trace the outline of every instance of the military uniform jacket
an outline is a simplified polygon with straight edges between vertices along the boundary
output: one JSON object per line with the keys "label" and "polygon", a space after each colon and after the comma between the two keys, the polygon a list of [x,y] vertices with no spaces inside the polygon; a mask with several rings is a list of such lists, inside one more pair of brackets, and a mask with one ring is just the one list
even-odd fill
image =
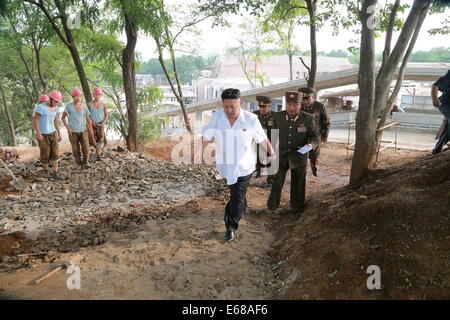
{"label": "military uniform jacket", "polygon": [[272,129],[276,128],[275,119],[275,112],[271,110],[266,116],[262,115],[259,110],[252,112],[257,115],[260,122],[263,128],[267,130],[267,135],[270,142],[271,138],[271,129]]}
{"label": "military uniform jacket", "polygon": [[302,107],[301,111],[311,114],[314,118],[316,127],[317,134],[319,138],[328,138],[330,123],[330,118],[326,107],[322,102],[315,101],[311,107],[307,108]]}
{"label": "military uniform jacket", "polygon": [[279,130],[279,144],[278,146],[279,150],[278,155],[280,168],[284,168],[288,167],[291,169],[302,166],[306,166],[308,154],[300,154],[297,150],[307,144],[312,144],[313,148],[316,148],[318,144],[318,139],[314,120],[313,116],[304,112],[300,111],[299,115],[293,118],[289,117],[286,111],[282,111],[275,114],[275,118],[276,126]]}

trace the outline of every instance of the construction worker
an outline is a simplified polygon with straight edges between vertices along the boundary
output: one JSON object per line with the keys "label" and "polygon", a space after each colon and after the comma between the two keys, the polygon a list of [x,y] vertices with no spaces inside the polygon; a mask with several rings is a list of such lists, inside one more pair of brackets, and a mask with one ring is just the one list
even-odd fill
{"label": "construction worker", "polygon": [[303,94],[302,100],[302,104],[301,111],[311,114],[314,118],[318,139],[318,144],[314,151],[310,152],[309,155],[310,163],[313,175],[317,177],[317,168],[320,152],[320,146],[321,142],[326,144],[328,137],[330,125],[330,117],[327,110],[326,106],[322,103],[318,101],[315,101],[315,90],[310,87],[304,87],[297,90]]}
{"label": "construction worker", "polygon": [[[447,125],[442,132],[440,136],[438,141],[432,151],[432,155],[435,155],[441,152],[443,148],[450,140],[450,69],[445,75],[441,77],[432,85],[432,89],[431,93],[433,105],[443,114],[446,121],[447,121]],[[442,93],[439,97],[439,92],[440,90]]]}
{"label": "construction worker", "polygon": [[50,99],[48,95],[44,94],[40,95],[38,99],[38,103],[36,104],[34,109],[33,112],[33,116],[34,118],[35,111],[38,105],[43,104],[48,105],[48,104],[50,101]]}
{"label": "construction worker", "polygon": [[[59,118],[57,105],[62,102],[62,96],[60,92],[56,90],[49,92],[49,95],[41,95],[38,102],[41,102],[35,108],[33,114],[33,126],[35,130],[40,152],[40,160],[42,164],[44,173],[43,174],[43,178],[51,178],[60,181],[65,180],[60,176],[58,175],[59,163],[59,143],[61,140],[61,135],[59,125]],[[53,174],[49,176],[48,164],[50,161],[52,165]]]}
{"label": "construction worker", "polygon": [[297,213],[303,212],[305,204],[306,171],[307,159],[307,154],[298,153],[299,148],[307,146],[312,148],[312,151],[317,148],[318,142],[314,119],[312,115],[301,111],[302,92],[286,92],[286,110],[276,113],[275,120],[277,129],[279,130],[279,148],[278,153],[279,169],[275,176],[267,203],[267,208],[266,213],[273,213],[279,207],[282,189],[284,184],[286,174],[289,169],[291,170],[290,207],[290,211]]}
{"label": "construction worker", "polygon": [[38,100],[38,104],[45,103],[49,103],[50,101],[50,99],[48,95],[44,94],[43,94],[39,96]]}
{"label": "construction worker", "polygon": [[[93,132],[90,117],[90,113],[86,105],[82,103],[82,92],[78,89],[74,89],[70,92],[73,102],[67,104],[63,113],[62,118],[63,123],[66,127],[71,145],[74,158],[77,165],[81,165],[84,170],[90,168],[88,164],[90,153],[89,142],[89,138],[93,138]],[[81,160],[81,152],[83,156],[83,160]],[[68,122],[67,124],[66,117],[68,117]]]}
{"label": "construction worker", "polygon": [[[271,141],[271,131],[275,126],[274,118],[275,116],[275,112],[271,110],[272,99],[266,96],[255,96],[258,104],[259,110],[254,111],[254,114],[256,114],[262,126],[266,131],[269,141]],[[266,160],[267,157],[260,154],[260,147],[258,144],[257,151],[256,178],[259,178],[261,175],[261,167],[270,167],[270,164],[262,164],[260,160]],[[274,175],[267,175],[267,182],[269,188],[272,183]]]}
{"label": "construction worker", "polygon": [[225,242],[234,241],[238,227],[238,224],[244,213],[247,207],[246,194],[252,175],[255,170],[256,158],[256,152],[252,146],[254,142],[262,144],[265,150],[270,154],[269,161],[275,161],[276,155],[256,115],[241,108],[243,103],[238,89],[230,88],[224,90],[221,94],[223,109],[213,113],[211,120],[207,127],[203,133],[203,138],[202,148],[197,148],[195,159],[201,159],[206,145],[214,139],[216,146],[215,151],[216,163],[216,167],[220,175],[225,178],[230,191],[230,199],[225,208],[224,221],[227,230],[224,239]]}
{"label": "construction worker", "polygon": [[89,107],[90,116],[92,123],[95,143],[96,153],[96,161],[100,161],[103,147],[105,140],[105,134],[104,125],[108,118],[108,113],[106,103],[103,101],[101,101],[102,92],[102,88],[94,88],[93,91],[94,100],[92,103],[90,102],[87,103]]}

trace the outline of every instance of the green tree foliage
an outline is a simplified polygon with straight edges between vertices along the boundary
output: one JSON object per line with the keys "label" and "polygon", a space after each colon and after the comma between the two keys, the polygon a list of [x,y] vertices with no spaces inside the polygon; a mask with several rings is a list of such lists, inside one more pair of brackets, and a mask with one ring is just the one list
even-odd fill
{"label": "green tree foliage", "polygon": [[262,21],[257,18],[255,20],[240,24],[239,27],[241,31],[237,39],[238,46],[227,49],[229,54],[236,57],[241,65],[242,70],[253,89],[259,86],[264,86],[267,80],[267,74],[261,71],[260,67],[263,57],[268,55],[268,51],[266,50],[265,45],[272,42],[271,38],[264,30]]}
{"label": "green tree foliage", "polygon": [[307,15],[306,10],[299,8],[304,5],[302,0],[280,0],[272,9],[263,22],[262,29],[266,32],[274,33],[273,42],[277,43],[287,56],[288,56],[290,68],[290,74],[289,79],[293,81],[293,63],[292,58],[295,53],[301,49],[295,45],[294,40],[295,30],[298,25],[301,18]]}
{"label": "green tree foliage", "polygon": [[450,62],[450,47],[436,47],[438,48],[433,48],[429,51],[417,51],[413,53],[412,54],[410,60],[412,62],[441,62],[446,63]]}
{"label": "green tree foliage", "polygon": [[[181,55],[183,56],[176,57],[175,60],[181,83],[184,84],[188,84],[199,77],[202,70],[212,70],[215,62],[216,56],[212,56],[206,57],[190,55]],[[140,68],[136,71],[141,74],[162,75],[165,79],[165,74],[161,65],[158,59],[150,59],[147,61],[141,63]],[[168,67],[169,73],[173,73],[173,66],[168,58],[164,62]]]}

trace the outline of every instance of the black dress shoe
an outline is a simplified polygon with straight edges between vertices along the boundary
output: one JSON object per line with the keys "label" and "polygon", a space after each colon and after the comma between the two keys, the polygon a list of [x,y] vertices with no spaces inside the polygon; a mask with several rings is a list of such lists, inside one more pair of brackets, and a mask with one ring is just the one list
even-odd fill
{"label": "black dress shoe", "polygon": [[230,242],[234,240],[235,239],[236,231],[235,231],[231,229],[229,231],[228,229],[225,235],[224,241],[226,242]]}

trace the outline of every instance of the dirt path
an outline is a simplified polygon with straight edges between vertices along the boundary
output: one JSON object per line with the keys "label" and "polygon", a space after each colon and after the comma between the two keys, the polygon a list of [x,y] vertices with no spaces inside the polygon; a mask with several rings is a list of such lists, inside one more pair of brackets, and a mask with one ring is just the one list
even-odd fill
{"label": "dirt path", "polygon": [[[223,219],[224,199],[201,198],[197,200],[194,208],[190,207],[184,212],[177,213],[168,219],[151,220],[134,231],[128,232],[115,232],[108,235],[108,242],[92,249],[81,249],[80,253],[86,257],[81,266],[81,290],[67,290],[66,281],[70,275],[62,272],[38,285],[31,282],[52,269],[52,265],[43,263],[32,269],[22,269],[12,274],[4,274],[0,276],[0,287],[3,293],[3,297],[31,299],[269,299],[273,297],[275,283],[271,270],[271,263],[267,259],[274,236],[268,231],[272,221],[277,216],[262,216],[251,210],[239,226],[238,241],[227,244],[223,243],[224,228]],[[254,209],[263,209],[265,191],[254,186],[248,193],[249,205]],[[72,256],[68,254],[61,259]]]}
{"label": "dirt path", "polygon": [[[81,290],[69,290],[65,284],[70,275],[62,271],[38,285],[31,283],[54,267],[55,263],[38,262],[31,268],[20,269],[12,273],[0,273],[0,295],[4,298],[33,299],[267,299],[276,298],[282,288],[289,279],[277,277],[277,261],[270,260],[273,245],[277,237],[274,226],[289,222],[296,217],[279,215],[265,215],[259,212],[265,207],[269,190],[263,187],[264,179],[254,179],[247,195],[250,209],[241,222],[236,241],[228,244],[223,243],[224,231],[223,212],[228,196],[227,191],[215,198],[202,197],[188,203],[167,218],[150,220],[128,231],[112,232],[106,235],[107,240],[104,244],[79,249],[85,258],[80,266],[81,278]],[[346,158],[346,151],[342,145],[328,144],[324,147],[319,179],[307,174],[307,199],[314,199],[322,193],[347,184],[351,160]],[[387,152],[380,165],[388,165],[394,162],[417,156],[418,152],[399,151],[399,153]],[[283,206],[289,201],[289,186],[287,182],[282,198]],[[60,260],[67,260],[73,253],[61,255]]]}

